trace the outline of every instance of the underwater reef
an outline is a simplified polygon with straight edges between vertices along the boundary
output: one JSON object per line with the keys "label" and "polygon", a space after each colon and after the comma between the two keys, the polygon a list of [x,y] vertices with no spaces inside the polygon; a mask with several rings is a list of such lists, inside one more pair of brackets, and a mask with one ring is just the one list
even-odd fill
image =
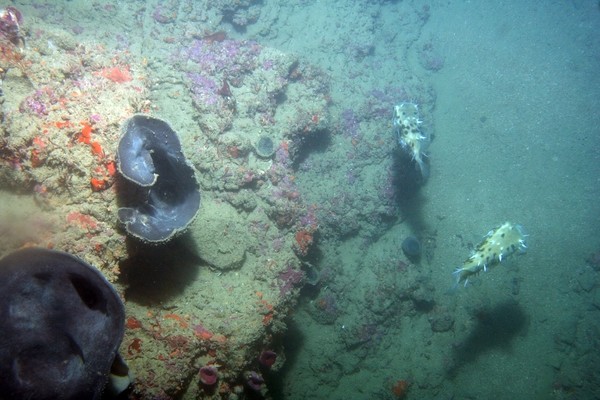
{"label": "underwater reef", "polygon": [[[174,17],[171,3],[148,8],[133,3],[122,6],[161,35],[152,54],[142,50],[129,36],[116,35],[108,29],[119,11],[109,6],[93,9],[95,29],[107,29],[108,43],[100,43],[98,33],[77,22],[71,27],[47,22],[35,7],[21,6],[18,36],[0,37],[2,77],[0,144],[0,182],[4,204],[15,205],[4,213],[0,256],[25,246],[61,250],[88,262],[111,283],[124,303],[124,332],[119,351],[134,377],[131,395],[140,398],[229,398],[233,396],[267,396],[268,370],[279,369],[286,361],[280,338],[287,329],[286,320],[305,280],[300,262],[311,253],[319,231],[316,216],[295,181],[294,165],[305,146],[325,132],[330,123],[328,107],[329,79],[324,72],[295,56],[250,41],[233,39],[218,33],[216,22],[198,24],[192,12]],[[246,2],[224,2],[218,6],[189,5],[204,15],[231,15],[239,24],[248,24],[255,9]],[[46,15],[58,15],[69,10],[49,4]],[[164,27],[177,27],[168,33]]]}

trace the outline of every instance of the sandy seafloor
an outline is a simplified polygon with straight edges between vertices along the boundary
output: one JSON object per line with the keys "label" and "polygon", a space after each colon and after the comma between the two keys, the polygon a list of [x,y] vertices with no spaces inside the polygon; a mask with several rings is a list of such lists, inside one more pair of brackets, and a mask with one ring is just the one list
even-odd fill
{"label": "sandy seafloor", "polygon": [[[258,2],[214,2],[215,13],[195,22],[196,37],[223,30],[229,39],[246,39],[315,67],[326,77],[329,87],[324,103],[288,93],[296,108],[307,105],[317,128],[302,138],[291,170],[300,197],[319,220],[310,251],[296,251],[304,270],[319,276],[318,283],[307,277],[296,306],[280,308],[287,328],[275,330],[280,361],[267,375],[267,393],[220,393],[226,398],[266,396],[276,399],[600,399],[600,192],[600,9],[596,1],[537,2],[533,1],[266,1]],[[129,13],[143,2],[86,2],[68,1],[35,16],[86,38],[113,46],[117,40],[131,52],[131,59],[150,60],[148,76],[165,75],[156,86],[146,86],[161,115],[181,127],[191,127],[193,107],[176,101],[191,94],[171,71],[168,45],[188,39],[176,27],[180,20],[191,26],[187,16],[178,15],[149,27]],[[467,287],[455,287],[452,274],[487,232],[507,220],[524,226],[529,250],[469,280]],[[418,185],[412,162],[398,162],[399,149],[392,124],[393,105],[402,102],[418,103],[423,131],[432,138],[428,151],[430,178]],[[255,172],[270,166],[253,156],[244,134],[254,143],[257,131],[231,135],[224,126],[222,134],[248,154],[242,163]],[[424,254],[414,263],[402,253],[401,242],[410,234],[420,239]],[[190,2],[147,2],[146,20],[164,18],[152,10],[175,10]],[[103,7],[114,7],[115,29],[100,25],[93,13]],[[36,2],[17,1],[14,6],[32,11]],[[290,82],[302,82],[303,76],[289,76]],[[276,139],[298,139],[280,132]],[[58,19],[53,9],[69,15]],[[294,233],[287,231],[287,249]],[[245,279],[259,279],[252,272]],[[245,208],[239,201],[232,208]]]}

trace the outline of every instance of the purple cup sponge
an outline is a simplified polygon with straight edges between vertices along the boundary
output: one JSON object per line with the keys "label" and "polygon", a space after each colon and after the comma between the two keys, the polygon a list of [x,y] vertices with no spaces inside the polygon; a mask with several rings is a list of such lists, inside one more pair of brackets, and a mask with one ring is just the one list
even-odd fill
{"label": "purple cup sponge", "polygon": [[249,388],[253,391],[258,392],[260,392],[265,382],[263,376],[254,371],[252,371],[248,374],[246,383]]}
{"label": "purple cup sponge", "polygon": [[212,386],[215,385],[218,379],[217,369],[213,366],[208,365],[200,368],[199,375],[200,382],[204,385],[208,386]]}
{"label": "purple cup sponge", "polygon": [[260,365],[266,368],[270,368],[276,361],[277,357],[277,355],[274,351],[268,350],[264,350],[260,355],[258,359]]}
{"label": "purple cup sponge", "polygon": [[124,333],[125,314],[123,305],[116,291],[96,269],[70,254],[39,248],[28,248],[13,253],[0,260],[0,331],[2,335],[2,345],[0,349],[0,399],[100,399]]}
{"label": "purple cup sponge", "polygon": [[119,171],[134,187],[138,188],[136,195],[125,200],[128,205],[118,210],[118,218],[129,234],[145,242],[158,243],[168,241],[178,233],[184,231],[193,220],[200,206],[200,190],[194,171],[182,152],[178,136],[164,120],[143,115],[134,115],[123,124],[123,132],[118,145],[117,156]]}

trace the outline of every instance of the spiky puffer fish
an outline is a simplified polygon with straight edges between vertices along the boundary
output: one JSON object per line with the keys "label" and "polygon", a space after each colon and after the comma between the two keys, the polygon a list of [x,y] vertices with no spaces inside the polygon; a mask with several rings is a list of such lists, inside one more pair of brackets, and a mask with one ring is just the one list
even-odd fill
{"label": "spiky puffer fish", "polygon": [[430,141],[429,136],[423,134],[419,126],[423,122],[419,119],[418,106],[413,103],[406,102],[398,104],[394,108],[394,118],[393,123],[397,133],[399,143],[404,151],[408,153],[416,164],[424,181],[429,177],[429,165],[424,161],[425,153]]}
{"label": "spiky puffer fish", "polygon": [[512,254],[517,253],[524,253],[527,248],[526,239],[527,235],[521,225],[507,222],[488,232],[481,243],[477,246],[473,254],[463,262],[463,265],[455,270],[453,274],[457,276],[457,284],[464,282],[465,287],[469,277],[498,264]]}

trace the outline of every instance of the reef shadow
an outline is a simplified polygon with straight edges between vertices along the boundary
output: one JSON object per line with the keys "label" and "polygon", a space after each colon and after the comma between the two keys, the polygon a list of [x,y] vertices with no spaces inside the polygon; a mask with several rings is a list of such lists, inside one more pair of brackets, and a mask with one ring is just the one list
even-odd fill
{"label": "reef shadow", "polygon": [[312,153],[325,153],[332,145],[332,135],[330,130],[326,129],[320,129],[306,136],[303,136],[296,140],[298,141],[297,152],[294,158],[292,168],[296,171],[299,169],[300,165],[310,157]]}
{"label": "reef shadow", "polygon": [[489,309],[486,308],[477,310],[474,315],[476,323],[468,337],[453,349],[452,364],[447,372],[448,376],[453,379],[458,373],[460,368],[465,365],[476,362],[478,358],[487,352],[496,349],[509,350],[512,343],[516,337],[525,335],[528,328],[529,318],[517,302],[513,301],[508,301],[497,305]]}
{"label": "reef shadow", "polygon": [[421,194],[420,189],[426,182],[410,156],[402,151],[393,151],[392,183],[394,188],[394,195],[397,205],[409,226],[414,234],[419,235],[426,230],[424,219],[422,214],[424,201],[423,195]]}
{"label": "reef shadow", "polygon": [[128,238],[127,243],[128,251],[131,256],[121,263],[121,282],[126,285],[125,296],[127,300],[146,305],[158,304],[178,295],[189,285],[194,282],[198,274],[199,267],[203,262],[190,247],[188,235],[184,234],[161,246],[143,244],[137,240]]}
{"label": "reef shadow", "polygon": [[299,354],[303,349],[305,340],[303,334],[303,330],[299,327],[297,322],[292,318],[290,318],[286,321],[288,328],[282,340],[283,348],[285,348],[285,363],[281,369],[275,372],[271,372],[266,376],[269,392],[273,399],[284,399],[289,397],[285,395],[286,389],[284,382],[288,379],[288,374],[295,372],[295,366]]}

